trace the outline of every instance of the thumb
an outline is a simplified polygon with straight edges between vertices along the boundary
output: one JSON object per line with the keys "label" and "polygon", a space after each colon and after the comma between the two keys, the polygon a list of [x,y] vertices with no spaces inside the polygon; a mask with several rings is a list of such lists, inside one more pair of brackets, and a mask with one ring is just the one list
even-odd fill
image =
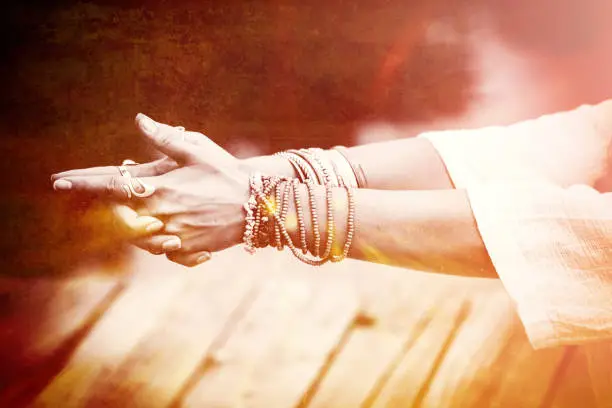
{"label": "thumb", "polygon": [[157,149],[163,153],[179,162],[191,162],[193,158],[193,145],[185,140],[184,131],[161,123],[156,122],[142,113],[137,114],[135,121],[140,130],[149,142]]}
{"label": "thumb", "polygon": [[141,215],[130,207],[125,205],[116,204],[112,207],[113,212],[120,224],[120,228],[130,237],[132,238],[151,235],[159,232],[165,227],[162,221],[154,217],[143,215]]}

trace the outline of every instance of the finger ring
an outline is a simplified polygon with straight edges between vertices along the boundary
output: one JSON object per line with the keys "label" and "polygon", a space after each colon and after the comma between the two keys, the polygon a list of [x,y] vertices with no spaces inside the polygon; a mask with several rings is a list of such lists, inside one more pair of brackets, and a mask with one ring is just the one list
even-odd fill
{"label": "finger ring", "polygon": [[132,197],[132,189],[127,185],[129,184],[125,184],[121,186],[123,190],[126,194],[128,199],[131,199]]}
{"label": "finger ring", "polygon": [[124,159],[120,166],[116,166],[119,171],[120,175],[127,178],[131,178],[132,177],[127,168],[127,166],[129,166],[139,164],[134,161],[130,159]]}
{"label": "finger ring", "polygon": [[[140,198],[144,198],[149,197],[153,195],[155,191],[154,187],[144,182],[140,179],[136,177],[131,177],[128,181],[127,185],[132,195]],[[134,182],[138,184],[142,190],[142,192],[137,191],[134,186]]]}
{"label": "finger ring", "polygon": [[[154,187],[144,182],[140,179],[136,177],[133,177],[126,166],[138,164],[132,160],[128,159],[123,161],[121,165],[117,167],[121,176],[125,179],[125,183],[122,188],[126,194],[128,199],[131,199],[134,195],[135,197],[144,198],[149,197],[153,195],[155,191]],[[136,188],[137,186],[142,191],[137,191]]]}
{"label": "finger ring", "polygon": [[121,176],[122,176],[125,178],[131,178],[131,175],[128,170],[126,166],[122,164],[123,165],[117,166],[117,168],[118,170]]}

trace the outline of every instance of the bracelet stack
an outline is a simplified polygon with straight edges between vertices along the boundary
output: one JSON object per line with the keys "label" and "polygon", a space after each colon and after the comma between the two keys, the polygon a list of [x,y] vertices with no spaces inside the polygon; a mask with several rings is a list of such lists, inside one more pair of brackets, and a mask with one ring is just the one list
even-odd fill
{"label": "bracelet stack", "polygon": [[337,146],[330,150],[325,150],[317,148],[294,150],[289,150],[277,153],[274,155],[287,159],[293,167],[298,175],[298,179],[302,182],[309,180],[322,185],[330,183],[335,187],[342,186],[343,183],[348,186],[354,188],[367,188],[367,181],[365,174],[361,165],[349,159],[346,148],[342,146]]}
{"label": "bracelet stack", "polygon": [[[275,154],[288,160],[297,173],[298,178],[267,176],[257,173],[250,175],[250,198],[244,206],[246,213],[246,225],[243,239],[246,251],[253,253],[259,248],[273,246],[280,250],[287,246],[296,258],[307,264],[315,266],[321,265],[329,261],[338,262],[346,258],[350,250],[355,230],[355,209],[354,188],[365,186],[365,176],[354,171],[363,171],[348,160],[347,156],[336,149],[327,151],[314,149],[289,150]],[[333,192],[336,187],[346,191],[348,204],[347,229],[343,245],[337,238],[335,225]],[[326,239],[324,248],[321,248],[322,235],[320,230],[319,215],[315,191],[317,185],[325,186],[327,229],[323,235]],[[291,219],[297,231],[298,244],[294,243],[287,228],[289,207],[293,201],[295,208],[295,219]],[[307,240],[308,234],[305,219],[306,212],[310,213],[313,241],[309,247]],[[305,189],[308,195],[307,204],[302,199],[302,193]]]}

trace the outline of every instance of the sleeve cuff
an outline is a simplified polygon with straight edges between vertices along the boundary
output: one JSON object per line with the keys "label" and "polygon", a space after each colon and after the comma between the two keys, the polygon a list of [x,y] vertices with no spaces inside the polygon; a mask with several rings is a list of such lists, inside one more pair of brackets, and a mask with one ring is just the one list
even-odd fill
{"label": "sleeve cuff", "polygon": [[567,189],[558,186],[531,166],[532,160],[524,160],[515,145],[501,146],[499,141],[504,136],[495,132],[504,132],[503,127],[471,131],[432,132],[423,134],[434,146],[440,155],[456,188],[466,189],[479,231],[494,266],[508,293],[514,301],[527,335],[534,348],[541,348],[581,343],[612,338],[612,198],[584,185]]}
{"label": "sleeve cuff", "polygon": [[612,200],[585,186],[566,189],[546,184],[526,186],[493,185],[469,188],[468,195],[481,236],[495,268],[507,291],[516,303],[517,311],[532,345],[536,348],[575,344],[612,338]]}

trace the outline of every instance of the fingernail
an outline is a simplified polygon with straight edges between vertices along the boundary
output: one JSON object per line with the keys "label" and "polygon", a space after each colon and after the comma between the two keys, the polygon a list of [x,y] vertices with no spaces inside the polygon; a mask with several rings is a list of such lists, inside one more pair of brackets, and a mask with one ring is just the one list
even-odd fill
{"label": "fingernail", "polygon": [[138,121],[139,125],[143,131],[149,134],[154,134],[157,130],[158,127],[155,121],[145,115],[141,113],[140,112],[137,116]]}
{"label": "fingernail", "polygon": [[166,241],[162,244],[162,249],[165,251],[172,251],[177,250],[181,248],[181,240],[178,238],[173,238]]}
{"label": "fingernail", "polygon": [[72,188],[72,184],[70,181],[61,179],[60,180],[56,180],[53,185],[54,190],[58,191],[59,190],[69,190]]}
{"label": "fingernail", "polygon": [[154,221],[146,227],[146,231],[149,232],[154,232],[158,231],[162,229],[164,224],[160,221]]}
{"label": "fingernail", "polygon": [[199,264],[203,263],[207,261],[211,258],[211,254],[210,252],[206,252],[201,255],[201,256],[197,258],[196,262]]}

